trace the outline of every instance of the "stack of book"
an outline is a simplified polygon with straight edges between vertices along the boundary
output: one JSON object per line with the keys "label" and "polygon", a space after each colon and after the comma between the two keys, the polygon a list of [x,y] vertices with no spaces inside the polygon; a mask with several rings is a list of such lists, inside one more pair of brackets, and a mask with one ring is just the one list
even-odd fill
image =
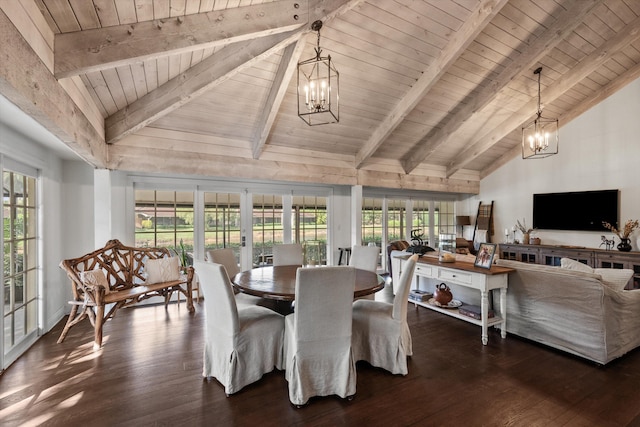
{"label": "stack of book", "polygon": [[432,293],[424,290],[416,289],[412,289],[409,294],[409,300],[413,301],[422,302],[428,301],[433,295]]}
{"label": "stack of book", "polygon": [[[481,306],[471,305],[463,305],[458,309],[460,314],[480,320],[482,319],[481,310]],[[491,308],[488,311],[488,318],[494,317],[494,312]]]}

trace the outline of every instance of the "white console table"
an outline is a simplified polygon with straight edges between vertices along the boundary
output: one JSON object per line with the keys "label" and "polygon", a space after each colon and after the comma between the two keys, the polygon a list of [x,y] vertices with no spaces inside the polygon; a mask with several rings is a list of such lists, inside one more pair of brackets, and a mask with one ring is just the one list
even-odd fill
{"label": "white console table", "polygon": [[[493,265],[490,270],[476,267],[472,263],[464,262],[442,263],[438,259],[424,256],[420,258],[417,263],[414,274],[418,277],[423,277],[437,280],[442,282],[454,284],[478,290],[481,296],[481,320],[460,314],[458,309],[438,307],[427,303],[408,300],[418,306],[425,307],[480,326],[482,330],[482,342],[485,346],[488,342],[488,326],[500,325],[502,339],[506,337],[506,295],[508,284],[508,273],[515,270]],[[488,318],[489,292],[494,289],[500,289],[500,310],[495,310],[494,317]],[[408,256],[400,256],[400,271],[403,267]]]}

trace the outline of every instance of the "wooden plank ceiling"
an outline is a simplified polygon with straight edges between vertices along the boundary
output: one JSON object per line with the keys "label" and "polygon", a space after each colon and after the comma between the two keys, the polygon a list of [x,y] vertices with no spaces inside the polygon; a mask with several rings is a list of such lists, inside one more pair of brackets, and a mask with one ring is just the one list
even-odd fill
{"label": "wooden plank ceiling", "polygon": [[[380,186],[459,192],[477,192],[479,179],[520,154],[521,126],[534,118],[537,107],[537,67],[542,67],[541,94],[545,117],[559,117],[561,126],[640,76],[640,0],[328,0],[324,1],[196,0],[34,0],[55,35],[54,72],[57,79],[80,76],[104,118],[109,167],[115,169]],[[297,116],[295,63],[313,56],[318,34],[310,31],[310,21],[323,20],[320,43],[323,55],[330,54],[340,73],[340,123],[309,127]]]}

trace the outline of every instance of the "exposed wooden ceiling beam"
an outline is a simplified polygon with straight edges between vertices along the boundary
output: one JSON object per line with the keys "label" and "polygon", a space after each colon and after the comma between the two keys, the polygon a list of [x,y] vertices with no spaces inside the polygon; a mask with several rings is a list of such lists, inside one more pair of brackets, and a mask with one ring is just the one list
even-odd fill
{"label": "exposed wooden ceiling beam", "polygon": [[420,77],[415,84],[374,131],[369,139],[356,156],[356,168],[362,167],[365,161],[370,158],[396,128],[415,107],[420,101],[446,72],[485,27],[509,0],[481,0],[470,17],[456,33],[438,57]]}
{"label": "exposed wooden ceiling beam", "polygon": [[233,43],[290,31],[305,25],[307,20],[307,0],[299,0],[297,9],[294,2],[282,0],[273,2],[196,14],[116,26],[67,33],[55,34],[55,45],[54,70],[56,78],[67,77],[124,65],[132,62],[152,59],[206,48],[219,47]]}
{"label": "exposed wooden ceiling beam", "polygon": [[478,113],[499,95],[515,77],[534,66],[539,60],[550,53],[556,45],[575,29],[594,8],[602,4],[604,0],[575,0],[571,6],[558,16],[556,21],[538,38],[528,46],[522,50],[521,54],[511,62],[493,82],[485,87],[456,113],[448,119],[445,124],[425,133],[402,162],[405,172],[410,173],[440,147],[466,122],[473,119]]}
{"label": "exposed wooden ceiling beam", "polygon": [[297,63],[302,53],[305,43],[300,40],[285,47],[281,60],[268,96],[262,108],[262,113],[252,139],[252,151],[254,159],[258,159],[261,154],[285,95],[289,83],[293,75],[297,68]]}
{"label": "exposed wooden ceiling beam", "polygon": [[468,194],[478,194],[480,182],[461,179],[449,179],[433,176],[410,175],[362,169],[358,170],[350,166],[342,166],[329,162],[322,164],[302,163],[290,160],[268,160],[181,150],[170,150],[127,145],[123,144],[109,145],[109,168],[150,173],[169,173],[232,178],[316,183],[351,186],[356,185]]}
{"label": "exposed wooden ceiling beam", "polygon": [[207,58],[131,104],[107,118],[105,122],[106,137],[107,143],[113,143],[143,127],[185,104],[194,98],[220,84],[237,73],[263,59],[273,52],[282,49],[291,42],[292,32],[269,36],[224,47],[215,54]]}
{"label": "exposed wooden ceiling beam", "polygon": [[92,166],[102,168],[107,164],[107,152],[103,136],[96,130],[80,108],[74,102],[11,22],[4,11],[0,10],[0,46],[2,46],[2,60],[0,60],[0,92],[10,101],[42,125]]}
{"label": "exposed wooden ceiling beam", "polygon": [[[223,47],[215,54],[199,63],[106,119],[105,124],[106,142],[113,143],[178,108],[203,93],[221,83],[236,73],[250,66],[299,39],[302,35],[312,30],[306,26],[287,33],[281,33],[253,40],[237,43]],[[310,19],[330,20],[350,10],[364,0],[352,0],[346,3],[341,0],[315,0],[308,14]]]}
{"label": "exposed wooden ceiling beam", "polygon": [[[640,63],[631,68],[607,85],[589,97],[585,99],[575,107],[559,117],[559,123],[565,124],[576,118],[604,100],[640,77]],[[482,179],[486,177],[522,153],[521,145],[517,145],[499,158],[498,160],[492,163],[490,167],[481,172],[480,177]]]}
{"label": "exposed wooden ceiling beam", "polygon": [[[629,23],[614,37],[610,39],[586,57],[542,92],[541,97],[546,103],[550,103],[584,79],[619,51],[640,38],[640,16],[633,21]],[[505,136],[533,117],[537,108],[538,98],[532,98],[529,102],[491,131],[477,140],[448,165],[446,175],[449,177],[499,142]]]}

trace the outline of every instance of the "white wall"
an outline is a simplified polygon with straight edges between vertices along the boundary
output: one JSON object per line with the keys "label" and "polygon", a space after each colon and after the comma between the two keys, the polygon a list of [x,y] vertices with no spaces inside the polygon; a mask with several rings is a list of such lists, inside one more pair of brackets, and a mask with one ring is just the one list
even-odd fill
{"label": "white wall", "polygon": [[93,167],[81,161],[64,160],[63,165],[63,205],[65,209],[64,216],[61,222],[63,230],[63,251],[61,255],[61,259],[75,258],[92,251],[96,248],[94,240],[94,182]]}
{"label": "white wall", "polygon": [[[485,201],[495,200],[494,211],[496,234],[493,242],[503,242],[504,228],[511,228],[517,220],[526,220],[528,227],[532,225],[533,194],[538,193],[616,189],[620,189],[620,223],[624,224],[627,219],[640,219],[640,78],[569,123],[561,124],[559,154],[544,159],[526,160],[516,158],[481,181],[479,199]],[[614,233],[563,231],[536,231],[543,244],[561,244],[594,247],[600,246],[600,236],[604,234],[611,238]],[[633,251],[639,250],[637,239],[640,234],[637,230],[632,236]],[[517,238],[522,239],[518,231]]]}

